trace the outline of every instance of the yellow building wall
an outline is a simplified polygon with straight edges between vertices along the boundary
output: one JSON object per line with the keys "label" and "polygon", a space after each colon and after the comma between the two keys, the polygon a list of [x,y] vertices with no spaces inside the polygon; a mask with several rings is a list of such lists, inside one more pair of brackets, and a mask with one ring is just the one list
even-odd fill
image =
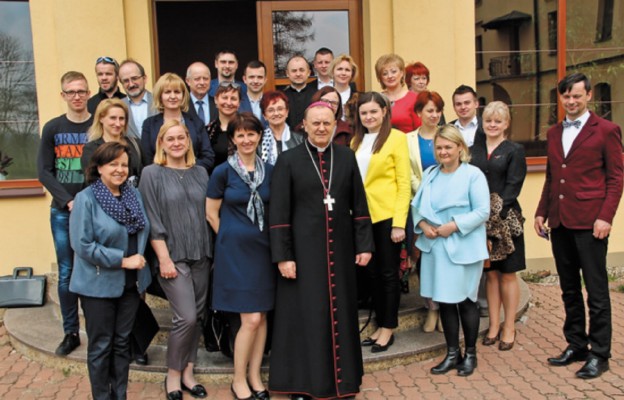
{"label": "yellow building wall", "polygon": [[[151,0],[29,0],[30,7],[40,128],[48,121],[66,111],[66,103],[60,98],[60,77],[65,71],[76,70],[86,74],[92,94],[98,89],[94,68],[95,60],[101,56],[110,56],[120,61],[130,56],[144,65],[149,82],[152,78],[154,56],[151,23]],[[11,199],[0,199],[0,257],[0,275],[10,274],[14,266],[32,266],[36,273],[44,273],[54,269],[56,261],[49,221],[50,195],[44,197]]]}
{"label": "yellow building wall", "polygon": [[460,83],[475,86],[474,1],[439,0],[425,4],[421,1],[407,0],[363,0],[363,15],[365,75],[367,90],[382,90],[376,78],[374,66],[377,59],[383,54],[396,53],[403,57],[406,63],[420,61],[428,67],[431,73],[429,88],[440,93],[446,103],[445,114],[448,120],[455,118],[452,108],[451,94]]}

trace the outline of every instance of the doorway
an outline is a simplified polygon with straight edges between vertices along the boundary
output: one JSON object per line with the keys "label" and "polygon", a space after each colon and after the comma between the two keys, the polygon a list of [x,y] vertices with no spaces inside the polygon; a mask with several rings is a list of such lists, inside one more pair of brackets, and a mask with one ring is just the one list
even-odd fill
{"label": "doorway", "polygon": [[237,54],[239,65],[236,75],[236,80],[241,80],[245,65],[250,61],[258,59],[258,43],[256,5],[254,1],[233,0],[223,1],[163,1],[155,0],[156,37],[157,43],[156,75],[159,76],[166,72],[174,72],[185,78],[187,68],[192,62],[199,61],[203,62],[211,68],[212,78],[216,78],[216,71],[214,67],[214,57],[216,53],[225,48],[233,50]]}

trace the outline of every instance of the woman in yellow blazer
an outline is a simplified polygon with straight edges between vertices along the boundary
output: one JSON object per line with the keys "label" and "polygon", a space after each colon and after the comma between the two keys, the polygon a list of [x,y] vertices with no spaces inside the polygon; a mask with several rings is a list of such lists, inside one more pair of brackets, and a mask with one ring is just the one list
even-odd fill
{"label": "woman in yellow blazer", "polygon": [[399,268],[401,244],[405,237],[405,229],[410,199],[410,167],[406,135],[399,131],[391,128],[391,113],[388,99],[376,92],[369,92],[358,97],[354,136],[350,146],[356,153],[356,157],[365,188],[369,210],[373,225],[375,251],[368,267],[372,285],[373,306],[376,314],[377,330],[368,338],[362,342],[362,346],[370,346],[373,353],[385,351],[394,343],[393,329],[398,326],[398,312],[400,296]]}

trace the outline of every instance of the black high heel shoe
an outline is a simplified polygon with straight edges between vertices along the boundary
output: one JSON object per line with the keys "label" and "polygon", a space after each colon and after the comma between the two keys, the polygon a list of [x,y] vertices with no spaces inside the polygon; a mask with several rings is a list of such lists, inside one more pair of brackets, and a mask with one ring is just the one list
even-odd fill
{"label": "black high heel shoe", "polygon": [[[234,389],[232,383],[231,387],[231,391],[233,395],[235,400],[254,400],[255,398],[253,393],[253,391],[251,396],[244,398],[239,398]],[[250,390],[251,392],[251,389]]]}
{"label": "black high heel shoe", "polygon": [[248,379],[247,383],[252,393],[253,397],[257,400],[270,400],[270,394],[268,390],[266,389],[259,391],[254,389]]}
{"label": "black high heel shoe", "polygon": [[389,347],[393,345],[394,341],[394,335],[392,335],[386,344],[387,345],[381,345],[376,342],[372,345],[371,352],[374,353],[384,352],[388,350]]}
{"label": "black high heel shoe", "polygon": [[167,377],[165,376],[164,384],[164,388],[166,393],[166,396],[167,400],[183,400],[183,392],[180,390],[178,390],[170,392],[167,391]]}

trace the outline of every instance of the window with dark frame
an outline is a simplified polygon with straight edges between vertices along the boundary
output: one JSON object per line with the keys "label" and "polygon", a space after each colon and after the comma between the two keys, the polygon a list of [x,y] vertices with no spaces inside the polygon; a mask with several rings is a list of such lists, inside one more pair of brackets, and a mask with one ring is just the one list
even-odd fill
{"label": "window with dark frame", "polygon": [[477,35],[475,39],[476,61],[476,70],[483,69],[483,63],[484,65],[482,50],[483,46],[482,45],[482,35]]}
{"label": "window with dark frame", "polygon": [[613,18],[614,0],[599,0],[597,18],[596,38],[595,42],[603,42],[612,39]]}
{"label": "window with dark frame", "polygon": [[0,78],[0,136],[0,180],[10,180],[37,179],[36,158],[40,140],[33,51],[29,4],[27,0],[19,1],[0,1]]}
{"label": "window with dark frame", "polygon": [[556,56],[557,52],[557,11],[553,11],[548,13],[547,17],[548,19],[548,49],[550,50],[548,54],[552,56]]}

